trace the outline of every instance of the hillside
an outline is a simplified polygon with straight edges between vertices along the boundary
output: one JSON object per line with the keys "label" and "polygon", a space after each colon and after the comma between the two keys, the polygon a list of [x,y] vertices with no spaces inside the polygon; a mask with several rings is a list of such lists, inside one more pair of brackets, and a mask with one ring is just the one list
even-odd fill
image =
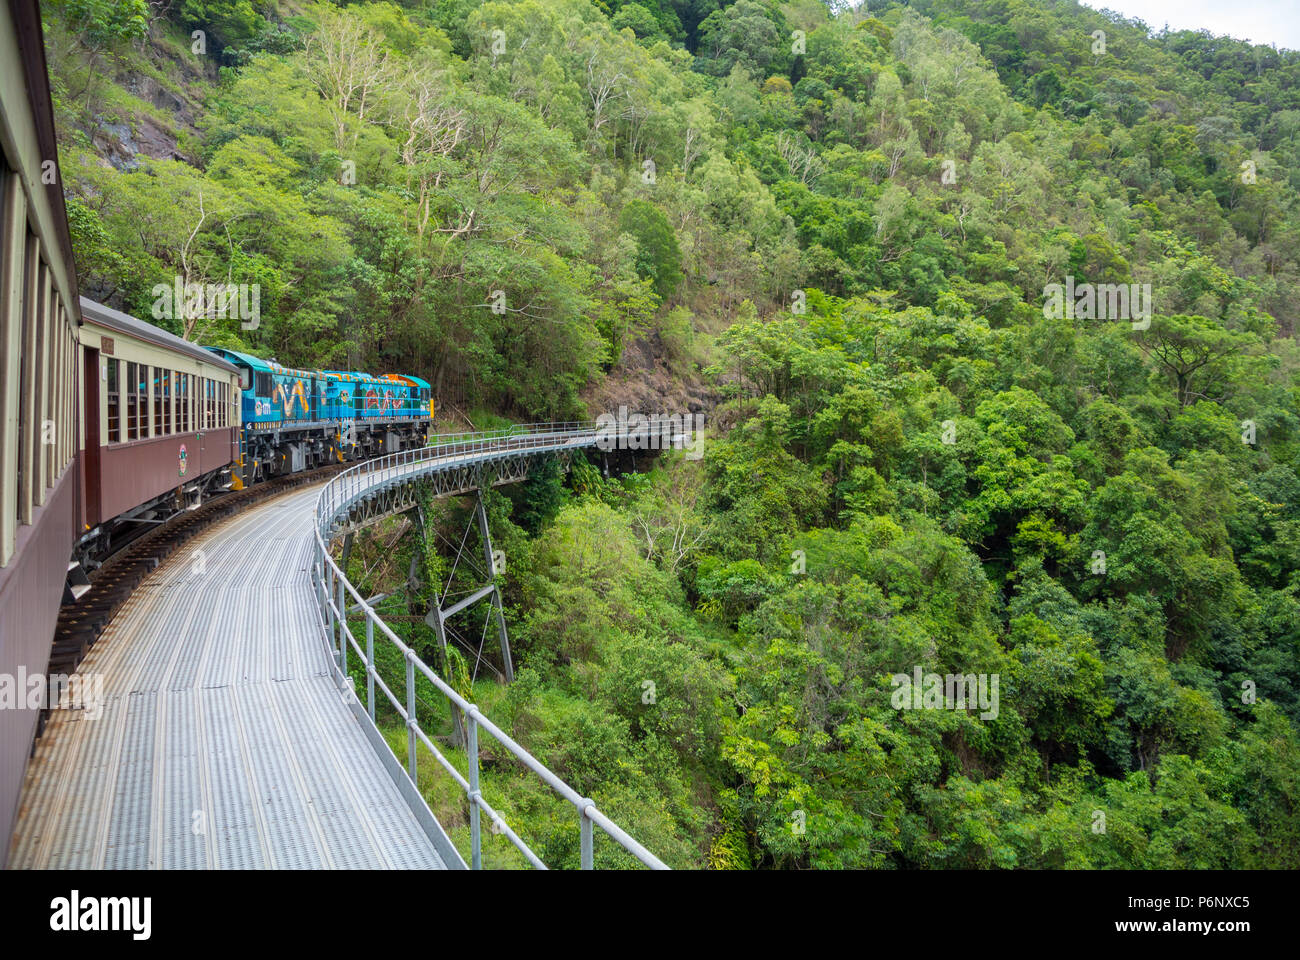
{"label": "hillside", "polygon": [[[627,402],[647,413],[707,410],[711,433],[702,463],[667,457],[654,473],[610,480],[590,469],[493,496],[494,539],[504,544],[521,677],[508,691],[480,678],[473,695],[509,716],[513,735],[675,867],[1300,867],[1300,350],[1300,53],[1191,32],[1160,34],[1064,0],[916,0],[834,12],[820,1],[696,0],[252,4],[247,0],[69,0],[44,7],[69,212],[84,291],[148,318],[154,284],[182,280],[261,284],[261,325],[201,321],[190,335],[295,364],[404,370],[428,377],[444,410],[521,419],[590,417]],[[510,813],[571,861],[576,839],[546,798],[502,772]],[[916,674],[997,679],[976,710],[899,697],[899,680]],[[404,577],[411,536],[393,528],[359,551],[356,582],[385,593]],[[414,622],[429,596],[394,596]]]}

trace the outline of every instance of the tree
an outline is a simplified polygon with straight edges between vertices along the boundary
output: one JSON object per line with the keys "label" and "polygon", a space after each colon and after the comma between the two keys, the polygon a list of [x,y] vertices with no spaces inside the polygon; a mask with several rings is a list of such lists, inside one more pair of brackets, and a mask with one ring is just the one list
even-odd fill
{"label": "tree", "polygon": [[1140,348],[1172,382],[1178,403],[1184,407],[1202,398],[1224,400],[1231,388],[1230,373],[1236,368],[1236,363],[1257,340],[1253,335],[1229,330],[1205,317],[1178,315],[1152,318],[1150,328],[1139,333],[1136,339]]}
{"label": "tree", "polygon": [[670,297],[682,282],[681,256],[675,235],[664,213],[648,201],[633,198],[624,206],[619,219],[619,230],[632,236],[637,245],[636,268],[640,276],[652,280],[656,291],[662,298]]}

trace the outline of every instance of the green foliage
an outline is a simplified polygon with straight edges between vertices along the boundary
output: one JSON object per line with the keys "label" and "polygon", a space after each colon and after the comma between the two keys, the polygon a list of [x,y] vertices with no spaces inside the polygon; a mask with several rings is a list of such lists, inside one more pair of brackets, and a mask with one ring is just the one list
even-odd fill
{"label": "green foliage", "polygon": [[[309,4],[291,17],[238,0],[182,0],[149,27],[143,4],[67,0],[48,9],[65,194],[78,271],[87,290],[147,314],[153,285],[176,277],[261,284],[262,327],[165,321],[192,338],[260,351],[289,364],[404,370],[431,380],[437,402],[502,418],[576,418],[618,396],[688,396],[710,416],[703,463],[665,457],[652,472],[609,478],[580,458],[566,478],[554,460],[489,500],[520,671],[509,691],[471,674],[459,651],[443,656],[418,617],[448,569],[435,541],[379,540],[352,561],[418,646],[466,692],[504,712],[513,735],[675,867],[1210,868],[1299,866],[1300,635],[1300,53],[1187,31],[1158,32],[1078,4],[915,0],[835,13],[820,3],[647,0]],[[502,806],[554,866],[576,865],[579,839],[571,809],[484,747]],[[897,709],[891,680],[915,670],[1000,678],[1000,709]],[[1149,289],[1150,317],[1044,317],[1045,288],[1068,282]],[[185,37],[204,28],[228,67],[198,79]],[[457,837],[464,815],[450,794],[431,797]],[[425,512],[451,529],[458,513],[428,501]],[[598,865],[625,866],[627,859],[598,843]],[[412,551],[425,585],[403,587]],[[137,96],[109,78],[146,77]],[[1104,55],[1082,40],[1105,28]]]}
{"label": "green foliage", "polygon": [[641,276],[653,281],[656,290],[662,298],[671,296],[681,282],[680,251],[671,227],[665,215],[650,203],[635,198],[625,206],[620,214],[619,229],[634,238],[637,244],[636,267]]}
{"label": "green foliage", "polygon": [[218,50],[237,42],[254,37],[266,24],[251,0],[180,0],[170,13],[177,23],[189,30],[202,30],[214,40]]}
{"label": "green foliage", "polygon": [[146,36],[148,27],[149,7],[146,0],[59,0],[51,6],[60,13],[69,28],[76,31],[81,39],[89,46],[100,47],[141,40]]}

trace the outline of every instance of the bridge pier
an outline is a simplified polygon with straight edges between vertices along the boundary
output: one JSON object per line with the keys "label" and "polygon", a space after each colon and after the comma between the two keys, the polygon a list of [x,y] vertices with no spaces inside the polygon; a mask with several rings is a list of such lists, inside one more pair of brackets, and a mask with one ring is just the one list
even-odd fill
{"label": "bridge pier", "polygon": [[[469,534],[468,527],[453,561],[452,573],[445,588],[440,592],[436,589],[425,622],[434,630],[445,662],[448,654],[447,621],[453,616],[485,599],[490,599],[492,607],[487,616],[496,620],[496,628],[501,651],[504,676],[507,682],[513,682],[514,676],[512,658],[500,589],[496,581],[498,570],[493,551],[486,508],[481,486],[473,490],[475,501],[470,526],[478,526],[489,583],[453,604],[444,606],[454,574],[464,556],[464,547]],[[462,745],[466,742],[464,723],[459,711],[452,705],[455,740]],[[414,510],[422,537],[424,530],[424,513],[418,509]],[[416,565],[413,557],[410,577],[414,581]],[[481,657],[483,647],[481,642],[477,656]]]}
{"label": "bridge pier", "polygon": [[[446,616],[435,596],[435,601],[431,606],[429,613],[426,617],[426,621],[435,631],[444,663],[448,663],[448,648],[446,636],[445,622]],[[458,745],[464,745],[466,741],[464,723],[461,712],[452,700],[448,698],[449,709],[451,713],[454,727],[453,741]]]}
{"label": "bridge pier", "polygon": [[492,580],[492,601],[495,611],[505,674],[507,682],[513,682],[514,675],[507,631],[503,611],[502,600],[496,578],[501,572],[497,568],[491,541],[486,511],[481,489],[476,489],[475,493],[476,499],[475,512],[478,520],[488,573]]}

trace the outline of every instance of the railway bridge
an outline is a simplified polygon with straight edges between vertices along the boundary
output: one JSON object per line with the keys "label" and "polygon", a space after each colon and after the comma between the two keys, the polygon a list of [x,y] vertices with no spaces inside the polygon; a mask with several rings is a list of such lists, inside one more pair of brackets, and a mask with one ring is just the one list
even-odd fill
{"label": "railway bridge", "polygon": [[[480,868],[484,819],[535,867],[546,866],[480,789],[478,744],[485,735],[572,805],[580,833],[582,867],[592,868],[597,828],[638,862],[655,869],[665,865],[506,734],[427,665],[388,625],[346,576],[344,555],[354,533],[372,522],[413,508],[421,486],[438,496],[473,495],[491,564],[481,492],[492,485],[521,481],[543,460],[568,457],[609,441],[591,424],[551,424],[440,438],[429,446],[358,464],[321,485],[273,497],[202,533],[186,551],[145,579],[82,663],[82,673],[104,677],[103,696],[93,710],[55,710],[28,766],[8,866],[56,868]],[[427,750],[465,795],[470,821],[468,851],[458,851],[419,793],[418,755]],[[426,729],[417,709],[417,675],[445,696],[464,725],[465,770],[458,768]],[[407,728],[405,767],[373,722],[382,696]],[[393,689],[376,668],[376,644],[395,647],[405,665],[405,688]],[[494,601],[506,663],[510,655],[494,583],[468,598]],[[350,658],[365,671],[366,689],[355,693],[347,677]],[[430,615],[443,643],[441,620],[455,611],[436,609]]]}
{"label": "railway bridge", "polygon": [[[288,410],[273,416],[264,371],[238,365],[136,318],[80,298],[62,182],[37,0],[0,2],[0,866],[82,868],[480,868],[484,821],[535,867],[547,866],[497,810],[479,775],[481,737],[572,806],[584,868],[593,867],[597,833],[626,853],[619,863],[665,865],[511,738],[418,656],[346,577],[355,532],[383,517],[419,509],[417,490],[443,497],[471,495],[487,572],[479,585],[453,601],[450,586],[435,598],[428,621],[445,651],[453,617],[486,600],[508,680],[513,668],[482,494],[493,485],[521,481],[542,462],[564,461],[593,446],[642,449],[623,425],[548,424],[425,440],[430,416],[428,383],[399,375],[327,372],[337,391],[303,393],[309,422],[287,424]],[[110,586],[103,558],[122,558],[150,540],[148,524],[178,541],[202,516],[189,512],[214,495],[227,517],[188,542],[202,562],[135,560],[102,609],[90,599]],[[420,795],[421,753],[428,753],[463,794],[470,829],[457,848]],[[313,487],[221,494],[271,464],[277,475],[323,466],[329,451],[339,460],[385,451]],[[287,425],[301,441],[278,461],[245,460],[248,431]],[[456,750],[440,746],[416,686],[448,701]],[[405,728],[404,764],[376,726],[376,706],[386,701]],[[53,702],[41,684],[67,669],[75,695]],[[359,663],[365,696],[348,681]]]}

